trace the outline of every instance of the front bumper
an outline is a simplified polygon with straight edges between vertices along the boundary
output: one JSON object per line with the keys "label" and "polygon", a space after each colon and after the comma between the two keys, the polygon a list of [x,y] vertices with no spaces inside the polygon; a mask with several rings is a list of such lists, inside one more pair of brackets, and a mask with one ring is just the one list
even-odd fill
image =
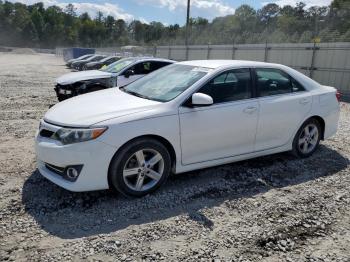
{"label": "front bumper", "polygon": [[75,70],[79,70],[79,68],[80,64],[75,64],[73,63],[70,67],[70,68]]}
{"label": "front bumper", "polygon": [[[95,140],[67,145],[63,145],[56,140],[42,136],[38,133],[35,139],[35,146],[38,170],[45,177],[54,183],[68,190],[77,192],[99,190],[108,189],[108,170],[110,162],[116,152],[115,148],[102,142]],[[66,179],[50,168],[51,166],[59,167],[63,169],[68,166],[73,166],[76,165],[81,165],[83,166],[78,177],[74,183]],[[55,129],[60,128],[45,122],[41,128],[50,128]]]}
{"label": "front bumper", "polygon": [[63,101],[64,100],[72,97],[75,96],[75,92],[72,86],[70,85],[64,85],[56,84],[55,88],[54,89],[56,93],[56,95],[59,101]]}
{"label": "front bumper", "polygon": [[78,71],[82,71],[82,67],[83,68],[85,64],[84,63],[80,63],[78,64],[73,64],[72,68]]}

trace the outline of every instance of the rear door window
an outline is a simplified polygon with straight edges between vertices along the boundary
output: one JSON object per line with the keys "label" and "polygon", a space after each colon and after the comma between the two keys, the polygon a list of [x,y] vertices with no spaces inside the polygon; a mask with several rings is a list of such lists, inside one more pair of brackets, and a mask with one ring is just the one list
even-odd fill
{"label": "rear door window", "polygon": [[291,77],[286,73],[281,70],[272,68],[256,68],[256,82],[258,91],[261,97],[268,96],[284,94],[301,91],[305,90],[303,86]]}

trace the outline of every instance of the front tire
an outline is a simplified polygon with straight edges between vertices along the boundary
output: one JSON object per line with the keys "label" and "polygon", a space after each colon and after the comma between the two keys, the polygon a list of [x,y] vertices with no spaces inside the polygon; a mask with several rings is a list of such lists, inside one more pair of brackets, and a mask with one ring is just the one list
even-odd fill
{"label": "front tire", "polygon": [[320,124],[316,119],[312,118],[304,122],[304,123],[300,128],[297,133],[293,141],[293,154],[299,157],[304,158],[311,156],[314,153],[318,146],[320,141],[321,135],[322,130]]}
{"label": "front tire", "polygon": [[110,186],[126,196],[141,197],[155,191],[157,189],[164,184],[170,173],[171,169],[171,158],[169,153],[165,146],[157,140],[150,138],[143,138],[132,141],[122,148],[113,158],[109,170],[109,178]]}

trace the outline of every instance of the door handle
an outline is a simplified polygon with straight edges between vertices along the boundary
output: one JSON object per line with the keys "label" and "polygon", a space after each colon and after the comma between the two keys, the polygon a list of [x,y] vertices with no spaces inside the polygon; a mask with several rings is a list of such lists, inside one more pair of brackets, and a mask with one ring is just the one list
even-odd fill
{"label": "door handle", "polygon": [[243,112],[246,113],[250,114],[254,113],[257,109],[257,107],[248,107],[244,109]]}
{"label": "door handle", "polygon": [[309,101],[307,98],[305,98],[300,100],[299,99],[299,103],[304,105],[310,102]]}

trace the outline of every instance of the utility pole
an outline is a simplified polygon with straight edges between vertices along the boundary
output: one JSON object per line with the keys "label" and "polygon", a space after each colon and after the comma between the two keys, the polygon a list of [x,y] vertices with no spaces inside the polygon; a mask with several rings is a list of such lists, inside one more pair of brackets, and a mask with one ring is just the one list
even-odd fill
{"label": "utility pole", "polygon": [[190,14],[190,0],[188,0],[187,3],[187,10],[186,25],[186,30],[185,41],[186,49],[188,49],[189,32],[189,28]]}
{"label": "utility pole", "polygon": [[314,34],[314,38],[315,40],[318,36],[318,21],[319,23],[318,19],[319,21],[318,16],[316,12],[315,17],[315,21]]}
{"label": "utility pole", "polygon": [[187,0],[187,8],[186,25],[186,29],[185,44],[186,52],[185,56],[186,58],[184,59],[188,60],[188,43],[190,22],[190,4],[191,6],[190,0]]}

